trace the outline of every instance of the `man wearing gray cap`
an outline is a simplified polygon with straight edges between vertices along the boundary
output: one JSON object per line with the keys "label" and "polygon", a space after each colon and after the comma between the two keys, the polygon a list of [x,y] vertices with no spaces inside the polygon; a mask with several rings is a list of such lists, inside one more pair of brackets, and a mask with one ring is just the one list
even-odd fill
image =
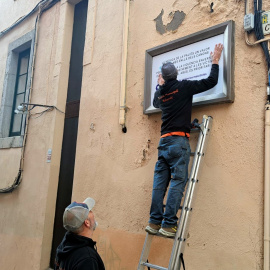
{"label": "man wearing gray cap", "polygon": [[83,203],[74,202],[69,205],[65,210],[63,216],[63,225],[67,232],[64,237],[61,243],[58,247],[56,251],[55,267],[53,268],[57,270],[105,270],[103,262],[96,249],[96,243],[91,238],[95,229],[97,225],[92,209],[95,204],[95,200],[91,198],[87,198]]}
{"label": "man wearing gray cap", "polygon": [[[177,81],[178,71],[172,62],[163,64],[158,81],[159,86],[156,91],[153,102],[153,106],[161,109],[162,115],[161,136],[158,148],[158,160],[155,167],[151,207],[149,225],[144,229],[151,234],[157,234],[158,232],[167,237],[174,237],[177,230],[177,223],[178,219],[176,215],[180,206],[181,201],[188,177],[188,167],[190,155],[189,137],[191,118],[192,101],[193,95],[203,92],[212,88],[217,84],[219,71],[219,62],[223,48],[223,44],[217,44],[213,53],[211,53],[212,61],[212,67],[209,77],[205,79],[192,81],[188,80]],[[163,198],[170,183],[166,204],[165,211],[163,211]]]}

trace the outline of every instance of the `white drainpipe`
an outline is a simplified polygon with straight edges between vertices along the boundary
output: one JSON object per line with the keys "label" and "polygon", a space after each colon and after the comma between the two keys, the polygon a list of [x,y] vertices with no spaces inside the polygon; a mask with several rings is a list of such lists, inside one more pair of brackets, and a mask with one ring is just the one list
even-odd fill
{"label": "white drainpipe", "polygon": [[[265,107],[265,173],[264,194],[264,270],[269,270],[270,268],[270,163],[270,110],[270,101],[268,100]],[[268,85],[268,97],[270,97],[270,88]]]}
{"label": "white drainpipe", "polygon": [[119,124],[123,126],[122,127],[123,132],[126,132],[126,125],[125,121],[126,121],[125,117],[126,113],[126,88],[127,68],[127,59],[128,43],[128,39],[129,19],[129,14],[130,0],[126,0],[126,5],[124,22],[123,35],[123,39],[122,60],[121,81],[120,103],[120,107]]}

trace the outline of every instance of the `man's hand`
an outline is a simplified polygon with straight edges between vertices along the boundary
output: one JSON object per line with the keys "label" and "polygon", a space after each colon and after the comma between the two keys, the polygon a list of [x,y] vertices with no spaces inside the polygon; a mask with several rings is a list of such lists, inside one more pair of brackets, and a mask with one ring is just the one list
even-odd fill
{"label": "man's hand", "polygon": [[212,52],[210,53],[212,60],[212,64],[219,64],[219,61],[222,53],[223,47],[224,46],[220,43],[215,45],[214,53]]}
{"label": "man's hand", "polygon": [[162,76],[162,74],[159,74],[158,81],[158,83],[160,86],[164,84],[165,82]]}

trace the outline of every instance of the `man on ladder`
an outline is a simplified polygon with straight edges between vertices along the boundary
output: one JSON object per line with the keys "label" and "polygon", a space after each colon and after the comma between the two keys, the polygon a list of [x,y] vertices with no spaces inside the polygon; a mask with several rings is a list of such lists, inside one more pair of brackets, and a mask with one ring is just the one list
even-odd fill
{"label": "man on ladder", "polygon": [[[192,101],[193,95],[206,91],[214,87],[218,83],[219,62],[223,48],[223,44],[217,44],[211,56],[212,60],[212,67],[209,77],[206,79],[191,81],[186,80],[180,81],[177,80],[178,71],[172,63],[165,63],[162,67],[162,76],[160,75],[158,81],[159,86],[155,94],[153,103],[154,107],[162,109],[162,114],[161,137],[158,148],[158,160],[155,167],[152,197],[152,202],[150,210],[150,218],[148,226],[145,229],[147,233],[154,234],[159,233],[167,237],[174,237],[177,230],[177,223],[178,219],[176,215],[178,211],[188,178],[188,167],[190,155],[190,149],[189,142],[191,117]],[[168,193],[165,211],[163,211],[163,198],[170,183],[170,187]]]}

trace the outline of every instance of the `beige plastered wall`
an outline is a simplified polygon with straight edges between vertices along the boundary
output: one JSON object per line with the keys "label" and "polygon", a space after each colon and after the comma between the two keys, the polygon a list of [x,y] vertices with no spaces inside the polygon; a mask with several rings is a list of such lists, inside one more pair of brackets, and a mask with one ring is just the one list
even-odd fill
{"label": "beige plastered wall", "polygon": [[[10,194],[0,194],[0,261],[1,269],[47,269],[49,265],[54,219],[56,197],[58,181],[64,119],[64,113],[54,110],[41,116],[35,114],[45,109],[37,107],[32,111],[33,115],[30,119],[25,154],[22,184]],[[53,105],[65,112],[71,43],[73,24],[74,6],[64,1],[55,4],[49,11],[42,13],[39,23],[32,94],[30,103]],[[21,148],[11,148],[9,149],[0,149],[0,165],[1,179],[0,188],[5,188],[13,183],[19,169]],[[8,44],[34,29],[37,12],[0,39],[1,53],[1,88],[3,83],[6,60],[8,48]],[[47,150],[52,148],[52,157],[51,162],[47,163]],[[21,2],[22,14],[26,14],[29,10],[23,10],[24,6]],[[38,1],[32,1],[32,9]],[[14,22],[19,18],[13,18]]]}
{"label": "beige plastered wall", "polygon": [[[74,183],[73,199],[82,199],[87,196],[93,196],[97,202],[95,211],[99,226],[96,234],[99,250],[107,266],[113,269],[136,269],[145,236],[144,228],[148,223],[154,165],[156,161],[160,126],[160,114],[143,116],[144,74],[145,50],[229,20],[235,20],[235,102],[230,104],[211,105],[193,109],[193,118],[202,119],[203,113],[214,117],[213,127],[198,191],[196,196],[185,254],[186,265],[191,269],[262,269],[263,231],[263,178],[264,128],[264,106],[266,94],[266,66],[261,47],[250,48],[245,44],[243,27],[244,5],[243,1],[214,1],[214,12],[210,13],[209,1],[147,1],[139,0],[130,2],[130,16],[127,69],[127,93],[126,97],[127,109],[126,119],[127,133],[122,133],[118,121],[121,57],[121,42],[122,20],[113,12],[122,13],[124,4],[121,0],[114,4],[114,9],[110,8],[110,2],[98,1],[96,28],[93,59],[91,65],[85,60]],[[184,12],[187,16],[176,32],[161,35],[156,31],[154,19],[159,15],[164,8],[164,25],[170,21],[169,14],[177,10]],[[150,255],[149,262],[167,266],[171,248],[170,241],[157,240]],[[270,8],[264,0],[264,9]]]}
{"label": "beige plastered wall", "polygon": [[[235,20],[235,102],[230,104],[210,105],[193,109],[192,118],[202,119],[203,114],[211,115],[214,120],[199,186],[194,203],[185,254],[185,261],[188,269],[231,270],[260,270],[263,265],[263,167],[264,141],[264,106],[266,95],[266,66],[262,50],[259,46],[252,48],[245,45],[243,28],[244,1],[213,1],[214,12],[210,13],[209,1],[183,0],[153,1],[135,0],[130,2],[130,11],[127,68],[126,123],[127,133],[123,133],[118,123],[121,76],[121,65],[124,12],[126,1],[89,0],[79,124],[72,200],[80,201],[89,195],[97,200],[94,212],[99,225],[94,235],[98,248],[108,270],[133,270],[137,267],[145,236],[144,229],[149,218],[154,165],[156,161],[161,122],[159,114],[143,115],[145,50],[185,36],[229,20]],[[49,261],[60,158],[63,124],[63,116],[55,110],[38,118],[29,120],[29,133],[25,157],[24,177],[21,186],[11,194],[0,195],[0,269],[47,269]],[[66,95],[72,24],[72,6],[62,1],[41,16],[32,102],[57,105],[63,111]],[[0,40],[0,93],[3,83],[8,44],[34,28],[35,15]],[[0,173],[5,185],[16,176],[20,149],[0,150]],[[171,19],[169,14],[177,10],[185,12],[186,16],[183,22],[175,32],[168,32],[162,35],[157,32],[154,19],[159,15],[164,8],[163,23],[167,24]],[[156,239],[148,261],[167,267],[170,255],[172,240]],[[45,163],[48,148],[52,149],[52,163]],[[270,5],[264,1],[264,10],[270,9]],[[194,149],[195,140],[190,139]],[[38,1],[32,1],[34,6]]]}

